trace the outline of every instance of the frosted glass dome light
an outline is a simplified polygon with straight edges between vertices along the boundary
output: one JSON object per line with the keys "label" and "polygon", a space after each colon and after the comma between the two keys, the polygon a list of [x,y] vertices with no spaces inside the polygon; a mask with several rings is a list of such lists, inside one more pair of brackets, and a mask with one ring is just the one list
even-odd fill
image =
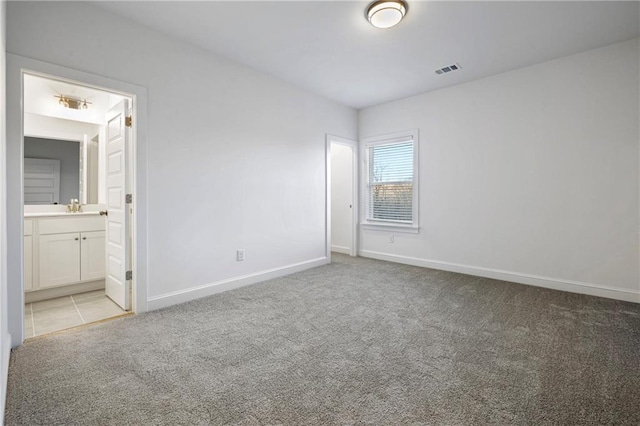
{"label": "frosted glass dome light", "polygon": [[405,16],[408,8],[406,3],[402,0],[380,0],[373,3],[368,6],[366,16],[368,20],[374,27],[386,29],[397,25]]}

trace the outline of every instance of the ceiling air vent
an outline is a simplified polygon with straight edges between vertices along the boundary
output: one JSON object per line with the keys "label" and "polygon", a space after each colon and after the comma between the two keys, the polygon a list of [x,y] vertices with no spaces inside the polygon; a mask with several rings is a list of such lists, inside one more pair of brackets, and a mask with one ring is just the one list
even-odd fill
{"label": "ceiling air vent", "polygon": [[439,75],[451,72],[457,70],[461,68],[459,64],[458,65],[457,63],[452,65],[441,68],[436,70],[435,73]]}

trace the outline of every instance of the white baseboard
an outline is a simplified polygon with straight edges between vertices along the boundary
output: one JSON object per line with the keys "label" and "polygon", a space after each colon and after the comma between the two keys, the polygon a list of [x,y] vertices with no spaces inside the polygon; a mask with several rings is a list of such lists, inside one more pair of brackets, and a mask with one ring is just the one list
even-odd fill
{"label": "white baseboard", "polygon": [[76,294],[103,289],[105,288],[105,279],[100,280],[70,285],[62,287],[52,288],[25,292],[25,303],[29,303]]}
{"label": "white baseboard", "polygon": [[365,250],[361,250],[358,255],[365,257],[393,262],[428,268],[448,271],[483,277],[541,287],[558,290],[626,301],[640,303],[640,290],[636,292],[627,289],[601,286],[594,284],[546,277],[488,268],[457,264],[453,263],[397,255]]}
{"label": "white baseboard", "polygon": [[7,333],[2,344],[1,363],[2,385],[1,383],[2,388],[0,390],[0,413],[2,414],[0,418],[0,426],[4,425],[3,424],[6,402],[7,389],[8,381],[8,371],[10,359],[11,345],[11,335]]}
{"label": "white baseboard", "polygon": [[324,257],[268,270],[252,274],[236,277],[178,291],[152,297],[148,299],[148,308],[150,311],[193,300],[256,283],[302,271],[329,263],[329,259]]}
{"label": "white baseboard", "polygon": [[333,245],[332,244],[331,249],[332,252],[341,253],[349,255],[351,254],[351,249],[347,247]]}

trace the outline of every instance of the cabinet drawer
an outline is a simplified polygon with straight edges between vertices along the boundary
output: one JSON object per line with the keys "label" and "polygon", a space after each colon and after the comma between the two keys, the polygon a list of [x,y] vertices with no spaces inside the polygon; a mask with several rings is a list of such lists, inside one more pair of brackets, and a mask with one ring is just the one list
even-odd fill
{"label": "cabinet drawer", "polygon": [[33,235],[33,220],[29,219],[25,219],[24,222],[24,230],[23,234],[24,236],[28,236]]}
{"label": "cabinet drawer", "polygon": [[103,216],[91,216],[87,217],[54,218],[48,219],[40,219],[39,224],[39,231],[40,235],[77,232],[100,231],[105,230],[105,220]]}

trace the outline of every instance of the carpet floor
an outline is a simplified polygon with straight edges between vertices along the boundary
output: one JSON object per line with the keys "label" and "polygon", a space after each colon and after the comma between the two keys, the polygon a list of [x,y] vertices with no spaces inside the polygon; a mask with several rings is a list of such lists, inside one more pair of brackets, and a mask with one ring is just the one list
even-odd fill
{"label": "carpet floor", "polygon": [[28,341],[11,354],[5,423],[9,425],[265,425],[433,424],[438,425],[524,424],[531,425],[640,424],[640,305],[550,290],[506,282],[335,254],[332,264],[173,307]]}

